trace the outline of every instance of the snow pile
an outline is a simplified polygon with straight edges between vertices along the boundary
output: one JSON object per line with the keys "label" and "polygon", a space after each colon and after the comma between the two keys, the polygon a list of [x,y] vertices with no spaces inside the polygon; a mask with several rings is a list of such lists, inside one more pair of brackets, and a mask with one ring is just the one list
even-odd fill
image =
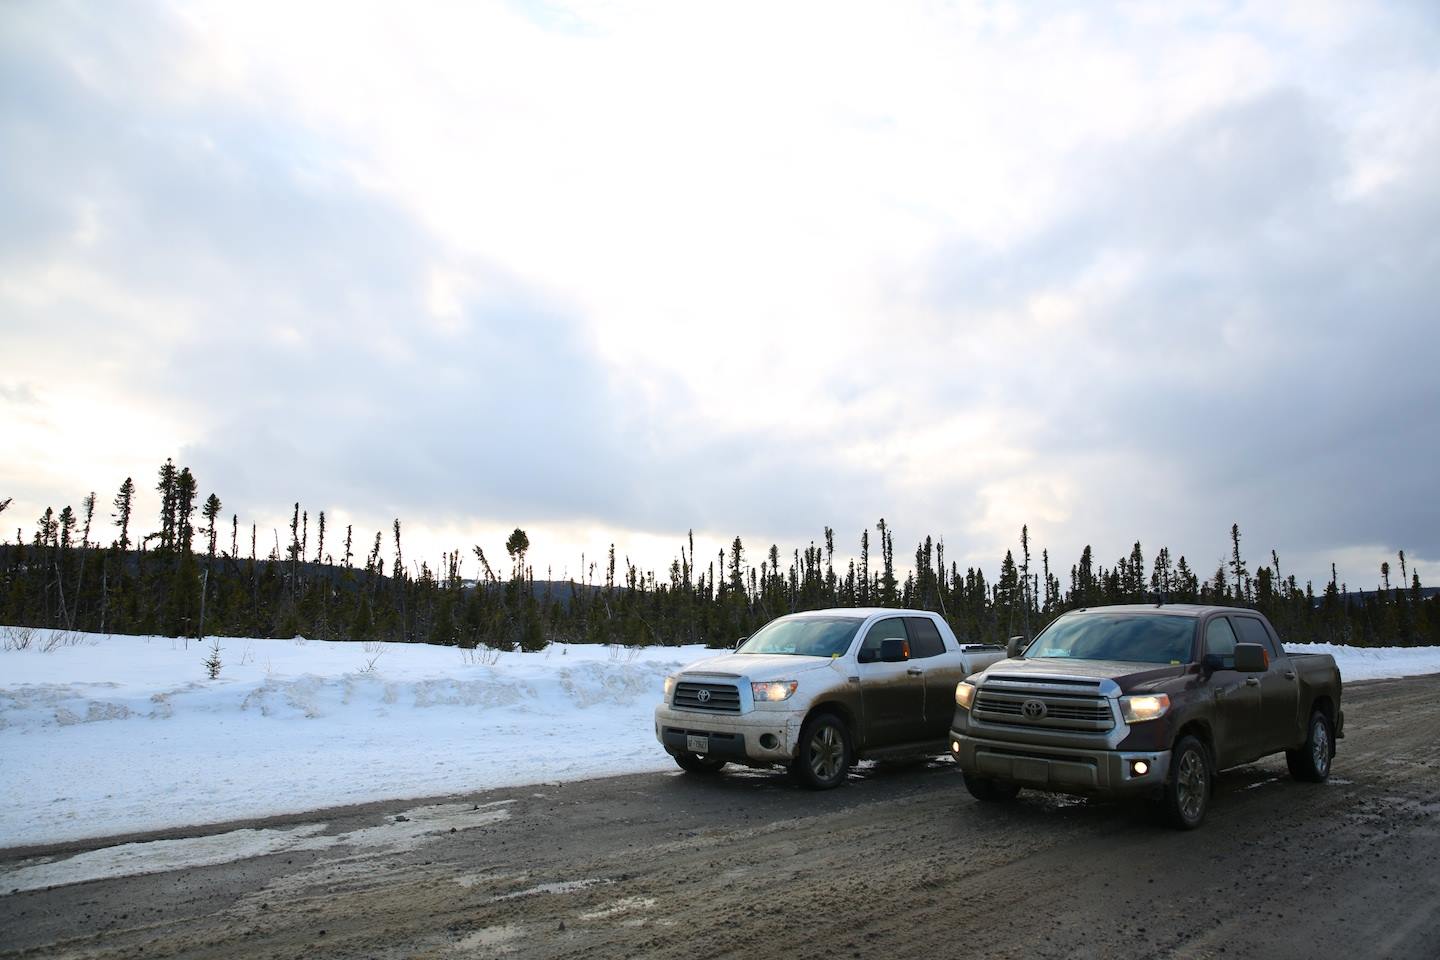
{"label": "snow pile", "polygon": [[1440,647],[1382,647],[1368,648],[1319,643],[1315,644],[1284,643],[1285,651],[1292,653],[1319,653],[1333,655],[1340,670],[1343,682],[1395,678],[1436,673],[1440,673]]}
{"label": "snow pile", "polygon": [[[638,649],[555,645],[539,653],[470,652],[431,646],[285,640],[222,639],[220,678],[209,681],[204,665],[210,643],[161,638],[35,633],[28,648],[0,650],[0,848],[311,810],[332,805],[471,792],[490,788],[673,768],[653,734],[652,714],[665,675],[711,653],[700,646]],[[1296,644],[1291,651],[1333,653],[1347,681],[1440,672],[1440,648],[1367,649]]]}
{"label": "snow pile", "polygon": [[210,643],[153,637],[66,635],[72,643],[41,652],[49,633],[37,630],[29,649],[0,651],[0,848],[309,810],[318,807],[672,768],[654,737],[652,715],[665,675],[708,654],[702,646],[634,649],[588,645],[553,645],[540,653],[503,653],[417,645],[223,638],[220,678],[209,681],[204,665]]}

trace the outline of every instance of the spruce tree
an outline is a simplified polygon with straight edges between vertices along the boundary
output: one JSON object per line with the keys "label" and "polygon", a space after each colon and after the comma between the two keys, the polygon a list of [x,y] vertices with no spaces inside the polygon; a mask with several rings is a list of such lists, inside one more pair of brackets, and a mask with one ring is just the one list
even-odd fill
{"label": "spruce tree", "polygon": [[1240,547],[1241,536],[1237,524],[1232,524],[1231,536],[1232,542],[1232,556],[1229,562],[1230,571],[1235,580],[1235,597],[1237,602],[1246,596],[1249,592],[1246,585],[1248,580],[1248,569],[1241,556]]}
{"label": "spruce tree", "polygon": [[212,492],[207,498],[201,511],[201,515],[206,520],[207,550],[208,556],[212,561],[215,557],[217,546],[217,532],[216,521],[221,509],[221,502],[216,494]]}
{"label": "spruce tree", "polygon": [[87,550],[91,545],[89,540],[96,501],[96,495],[92,490],[82,501],[83,526],[82,533],[82,547]]}
{"label": "spruce tree", "polygon": [[172,459],[168,458],[160,469],[156,489],[160,495],[161,503],[159,541],[161,549],[168,550],[175,545],[176,527],[175,515],[176,505],[176,487],[177,473]]}

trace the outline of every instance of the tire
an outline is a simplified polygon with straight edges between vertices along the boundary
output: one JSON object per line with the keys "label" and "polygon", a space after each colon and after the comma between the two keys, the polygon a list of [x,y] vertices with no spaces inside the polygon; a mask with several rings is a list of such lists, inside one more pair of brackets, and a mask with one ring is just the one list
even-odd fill
{"label": "tire", "polygon": [[830,790],[844,783],[853,760],[853,752],[848,731],[839,717],[832,713],[819,713],[807,719],[802,727],[796,756],[789,766],[791,774],[801,785],[814,790]]}
{"label": "tire", "polygon": [[1017,797],[1020,790],[1019,786],[1012,784],[967,774],[963,774],[964,783],[969,793],[977,800],[990,803],[1002,803],[1012,801]]}
{"label": "tire", "polygon": [[1163,791],[1162,812],[1166,820],[1174,827],[1184,830],[1196,829],[1203,822],[1213,790],[1213,772],[1207,748],[1199,739],[1187,735],[1179,740],[1172,751],[1171,770]]}
{"label": "tire", "polygon": [[681,751],[672,754],[677,764],[686,772],[699,775],[712,775],[717,774],[726,766],[727,760],[709,755],[702,755],[686,751]]}
{"label": "tire", "polygon": [[1287,766],[1292,777],[1300,781],[1322,783],[1328,779],[1334,754],[1334,738],[1330,720],[1322,711],[1316,710],[1311,715],[1305,743],[1300,749],[1286,751]]}

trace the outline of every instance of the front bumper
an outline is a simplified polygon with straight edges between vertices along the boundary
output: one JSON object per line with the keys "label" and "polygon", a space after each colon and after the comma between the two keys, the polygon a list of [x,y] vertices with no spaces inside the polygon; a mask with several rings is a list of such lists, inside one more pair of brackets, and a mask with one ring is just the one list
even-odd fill
{"label": "front bumper", "polygon": [[[1108,750],[1063,748],[1052,746],[1036,747],[998,740],[975,737],[951,730],[951,753],[964,773],[1031,788],[1066,793],[1119,795],[1146,792],[1163,787],[1172,757],[1170,751],[1125,752]],[[1143,775],[1134,772],[1135,761],[1143,761],[1148,769]]]}
{"label": "front bumper", "polygon": [[660,705],[655,709],[654,722],[657,740],[671,753],[687,750],[687,736],[705,736],[709,738],[710,755],[742,763],[768,764],[785,762],[794,758],[798,739],[800,718],[791,712],[756,710],[740,714],[715,714],[675,709],[667,705]]}

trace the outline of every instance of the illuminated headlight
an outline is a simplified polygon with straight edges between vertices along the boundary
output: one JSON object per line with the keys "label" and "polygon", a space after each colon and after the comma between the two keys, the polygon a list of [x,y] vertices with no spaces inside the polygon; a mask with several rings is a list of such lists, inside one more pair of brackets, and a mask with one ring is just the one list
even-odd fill
{"label": "illuminated headlight", "polygon": [[798,689],[798,681],[775,681],[771,682],[756,682],[751,684],[753,699],[758,702],[763,701],[782,701],[787,699]]}
{"label": "illuminated headlight", "polygon": [[955,701],[957,705],[968,710],[970,709],[973,702],[976,690],[975,686],[971,683],[967,681],[958,682],[955,692]]}
{"label": "illuminated headlight", "polygon": [[664,679],[664,699],[669,702],[676,684],[676,677],[667,675]]}
{"label": "illuminated headlight", "polygon": [[1167,694],[1123,696],[1118,700],[1125,723],[1133,723],[1154,720],[1163,716],[1169,710],[1170,702]]}

